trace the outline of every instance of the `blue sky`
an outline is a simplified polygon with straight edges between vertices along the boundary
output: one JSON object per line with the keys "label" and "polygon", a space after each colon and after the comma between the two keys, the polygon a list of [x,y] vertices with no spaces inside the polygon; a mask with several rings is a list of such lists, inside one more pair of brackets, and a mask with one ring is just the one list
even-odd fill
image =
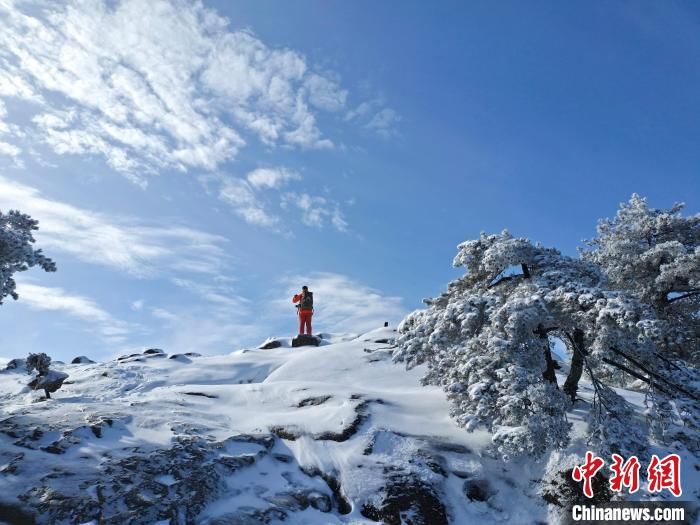
{"label": "blue sky", "polygon": [[582,240],[593,235],[597,218],[613,215],[619,203],[637,191],[658,208],[683,200],[689,214],[699,211],[700,9],[691,2],[436,2],[315,2],[23,2],[0,3],[0,209],[19,208],[40,220],[37,242],[58,264],[59,272],[26,271],[18,278],[20,299],[0,305],[0,330],[5,358],[42,350],[61,360],[84,354],[100,360],[153,345],[170,351],[225,352],[297,330],[289,295],[304,283],[317,293],[316,331],[359,331],[400,318],[459,274],[450,265],[458,242],[505,228],[574,255]]}

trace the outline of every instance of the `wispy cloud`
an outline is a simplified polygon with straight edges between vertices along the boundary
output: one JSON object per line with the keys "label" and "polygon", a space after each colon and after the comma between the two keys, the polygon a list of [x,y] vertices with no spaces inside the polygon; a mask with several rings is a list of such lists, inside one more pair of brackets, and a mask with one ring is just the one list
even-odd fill
{"label": "wispy cloud", "polygon": [[218,178],[221,184],[218,193],[219,199],[229,205],[234,211],[238,215],[250,224],[267,228],[276,228],[279,222],[279,218],[269,213],[266,209],[264,204],[256,193],[254,187],[245,180],[230,176],[222,176]]}
{"label": "wispy cloud", "polygon": [[301,221],[308,226],[318,228],[322,228],[327,224],[332,225],[337,231],[344,232],[348,231],[348,225],[338,203],[333,202],[326,198],[321,196],[313,196],[307,193],[286,192],[282,197],[282,206],[285,208],[294,207],[298,209],[302,212]]}
{"label": "wispy cloud", "polygon": [[290,181],[296,180],[300,180],[301,176],[295,171],[282,167],[277,167],[273,168],[258,168],[248,173],[246,177],[248,181],[253,187],[260,188],[279,188]]}
{"label": "wispy cloud", "polygon": [[225,238],[183,226],[154,224],[131,218],[112,217],[47,198],[34,188],[0,177],[0,209],[16,208],[31,215],[40,222],[40,229],[36,235],[46,252],[59,252],[68,253],[84,261],[109,267],[136,276],[147,276],[185,272],[194,272],[202,274],[215,274],[231,260],[222,247],[228,242]]}
{"label": "wispy cloud", "polygon": [[195,281],[187,279],[175,278],[172,283],[204,299],[209,302],[222,307],[239,308],[249,301],[245,298],[236,294],[235,290],[231,287],[221,283],[211,284],[200,281]]}
{"label": "wispy cloud", "polygon": [[246,142],[246,135],[254,136],[268,146],[293,146],[303,148],[330,148],[334,145],[317,127],[317,111],[336,112],[344,110],[348,93],[334,74],[314,71],[301,53],[290,49],[270,47],[249,31],[232,30],[227,19],[201,4],[164,0],[149,2],[130,0],[115,2],[74,0],[62,6],[44,2],[0,3],[3,29],[0,33],[0,96],[16,97],[35,102],[34,131],[58,153],[101,155],[116,170],[131,174],[131,178],[142,184],[146,181],[135,174],[164,167],[214,169],[226,160],[234,158]]}
{"label": "wispy cloud", "polygon": [[288,192],[280,193],[290,181],[301,181],[301,176],[296,172],[284,167],[259,168],[250,172],[243,178],[223,174],[202,176],[200,180],[209,190],[215,192],[220,200],[224,202],[238,215],[248,223],[280,233],[288,233],[289,231],[282,218],[270,210],[270,195],[279,195],[281,208],[286,210],[293,209],[302,211],[301,222],[308,226],[319,228],[329,224],[338,231],[343,232],[348,231],[348,224],[342,211],[340,204],[325,197],[311,195],[307,193]]}
{"label": "wispy cloud", "polygon": [[[0,98],[0,139],[4,138],[10,135],[14,126],[5,120],[7,115],[7,110],[4,102]],[[10,143],[0,140],[0,156],[6,156],[14,158],[18,157],[22,151],[22,149]]]}
{"label": "wispy cloud", "polygon": [[48,287],[25,283],[18,283],[18,291],[22,304],[34,309],[61,312],[78,319],[89,324],[89,329],[96,327],[103,340],[114,343],[122,342],[129,332],[129,327],[126,323],[115,318],[87,297],[69,294],[60,288]]}
{"label": "wispy cloud", "polygon": [[283,282],[284,291],[280,293],[283,297],[272,302],[272,310],[290,312],[290,297],[299,290],[302,285],[307,285],[314,294],[315,311],[314,316],[315,329],[333,332],[346,332],[367,331],[382,326],[384,321],[397,322],[405,316],[407,312],[400,297],[387,296],[376,290],[345,275],[326,272],[318,272],[305,275],[299,275],[286,278]]}
{"label": "wispy cloud", "polygon": [[401,117],[395,109],[386,106],[383,98],[379,97],[371,100],[362,102],[356,107],[348,111],[345,116],[345,120],[357,122],[366,129],[371,131],[384,138],[389,138],[398,134],[397,125],[401,121]]}
{"label": "wispy cloud", "polygon": [[400,121],[400,117],[394,109],[390,108],[383,108],[377,112],[365,126],[368,129],[372,130],[384,138],[388,138],[396,134],[396,124]]}

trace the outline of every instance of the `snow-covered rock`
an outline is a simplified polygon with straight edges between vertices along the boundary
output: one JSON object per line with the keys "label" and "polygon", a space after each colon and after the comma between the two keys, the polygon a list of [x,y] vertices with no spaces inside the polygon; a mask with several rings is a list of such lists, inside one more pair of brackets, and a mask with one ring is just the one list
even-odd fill
{"label": "snow-covered rock", "polygon": [[[420,386],[421,367],[409,371],[391,362],[390,344],[376,341],[394,338],[391,328],[356,336],[325,333],[321,345],[290,349],[290,339],[279,338],[283,346],[273,349],[243,349],[224,356],[179,356],[174,359],[154,359],[141,355],[83,367],[66,365],[72,380],[47,402],[34,403],[36,395],[26,389],[26,370],[0,371],[0,467],[2,486],[0,509],[4,516],[21,516],[15,522],[63,525],[77,523],[124,524],[231,524],[284,523],[294,525],[368,524],[380,521],[417,524],[464,523],[531,523],[547,521],[547,505],[535,480],[542,479],[547,464],[523,461],[506,463],[486,453],[491,437],[486,431],[466,432],[451,420],[445,394],[439,388]],[[684,494],[698,490],[684,474]],[[575,413],[570,417],[578,429],[584,424]],[[591,396],[590,387],[583,383],[581,396]],[[632,399],[641,407],[643,394]]]}
{"label": "snow-covered rock", "polygon": [[61,388],[65,380],[69,377],[66,373],[54,370],[50,370],[44,374],[39,375],[29,382],[28,386],[35,390],[44,390],[47,396]]}
{"label": "snow-covered rock", "polygon": [[79,356],[74,358],[71,362],[71,364],[92,364],[95,362],[94,361],[85,356]]}
{"label": "snow-covered rock", "polygon": [[26,369],[26,359],[20,358],[16,358],[8,361],[5,369],[7,370]]}
{"label": "snow-covered rock", "polygon": [[292,347],[311,346],[317,346],[321,343],[321,339],[317,337],[310,335],[304,335],[300,334],[292,340]]}

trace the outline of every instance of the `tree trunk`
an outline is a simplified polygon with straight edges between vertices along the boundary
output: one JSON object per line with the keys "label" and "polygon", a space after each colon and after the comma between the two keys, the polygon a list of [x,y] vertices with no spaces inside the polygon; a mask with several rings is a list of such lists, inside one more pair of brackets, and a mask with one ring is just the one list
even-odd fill
{"label": "tree trunk", "polygon": [[567,334],[570,343],[572,347],[572,356],[569,374],[563,386],[563,390],[570,398],[573,403],[575,400],[579,381],[583,371],[585,354],[584,345],[584,334],[582,330],[574,329],[573,337]]}
{"label": "tree trunk", "polygon": [[545,360],[546,364],[546,368],[543,373],[543,378],[548,381],[552,382],[558,388],[555,372],[555,363],[551,354],[550,343],[548,335],[551,332],[557,329],[557,327],[546,328],[540,323],[533,333],[537,334],[542,342]]}
{"label": "tree trunk", "polygon": [[528,266],[525,264],[521,264],[521,268],[525,279],[529,279],[531,277]]}
{"label": "tree trunk", "polygon": [[545,356],[546,367],[543,373],[543,378],[548,381],[554,384],[558,388],[557,380],[555,373],[555,363],[551,353],[550,342],[548,337],[545,332],[540,332],[540,338],[543,342],[544,358]]}

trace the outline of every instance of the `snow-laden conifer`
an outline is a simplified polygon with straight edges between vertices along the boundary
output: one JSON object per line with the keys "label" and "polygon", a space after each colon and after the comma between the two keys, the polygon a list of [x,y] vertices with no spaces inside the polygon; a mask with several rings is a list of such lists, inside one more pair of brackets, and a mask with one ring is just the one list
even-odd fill
{"label": "snow-laden conifer", "polygon": [[[423,383],[443,386],[451,403],[451,415],[469,431],[481,426],[493,432],[493,445],[503,455],[539,455],[551,448],[561,448],[568,443],[570,428],[565,415],[577,397],[578,382],[584,371],[595,392],[590,407],[590,444],[602,452],[639,453],[646,443],[645,429],[625,400],[611,388],[615,382],[622,383],[642,377],[652,388],[648,402],[653,407],[661,392],[682,395],[676,388],[658,386],[659,380],[644,372],[656,366],[659,340],[663,339],[666,323],[656,317],[655,310],[633,294],[608,288],[604,274],[594,262],[565,256],[555,249],[535,245],[525,238],[516,238],[505,231],[497,235],[482,234],[479,239],[460,243],[453,265],[467,269],[465,275],[449,284],[446,292],[436,299],[426,300],[428,308],[411,313],[400,325],[394,358],[410,368],[423,363],[428,364]],[[550,348],[551,336],[563,340],[571,356],[571,367],[562,388],[558,385]]]}
{"label": "snow-laden conifer", "polygon": [[47,271],[55,271],[56,267],[53,261],[45,256],[40,249],[35,249],[33,245],[35,241],[31,232],[38,229],[38,221],[25,214],[15,210],[11,210],[5,214],[0,210],[0,305],[7,296],[17,299],[16,285],[13,275],[17,272],[25,271],[34,266],[38,266]]}
{"label": "snow-laden conifer", "polygon": [[685,205],[678,203],[668,209],[657,209],[649,207],[646,200],[635,193],[627,203],[622,203],[615,218],[602,220],[598,222],[597,237],[587,242],[589,248],[582,252],[583,258],[598,265],[609,281],[610,288],[627,292],[653,308],[658,318],[665,323],[658,342],[660,349],[666,357],[680,357],[691,361],[696,367],[700,360],[700,214],[685,217],[680,213]]}

